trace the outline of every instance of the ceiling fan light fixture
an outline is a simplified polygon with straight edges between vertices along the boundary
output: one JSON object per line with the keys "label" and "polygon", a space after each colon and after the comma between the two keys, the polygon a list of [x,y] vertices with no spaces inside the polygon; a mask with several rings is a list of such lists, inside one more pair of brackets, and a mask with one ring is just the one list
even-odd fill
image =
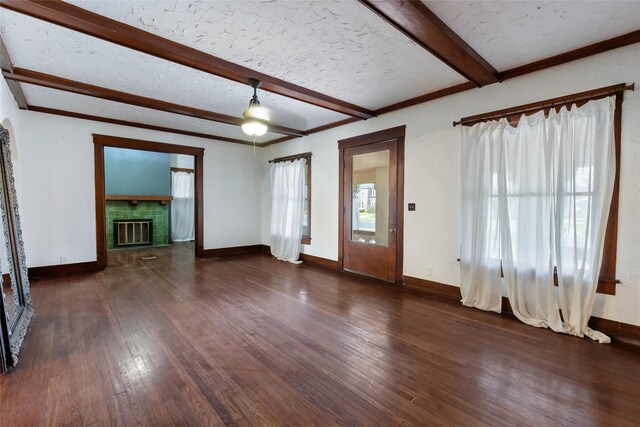
{"label": "ceiling fan light fixture", "polygon": [[244,133],[255,138],[256,137],[264,135],[268,130],[269,123],[266,110],[260,106],[257,96],[257,88],[259,88],[261,84],[260,80],[254,79],[249,79],[249,84],[254,90],[254,92],[247,109],[243,112],[244,120],[242,123],[241,127]]}
{"label": "ceiling fan light fixture", "polygon": [[254,137],[262,136],[266,133],[268,129],[268,125],[263,121],[259,119],[251,118],[246,118],[241,126],[243,132],[248,135]]}

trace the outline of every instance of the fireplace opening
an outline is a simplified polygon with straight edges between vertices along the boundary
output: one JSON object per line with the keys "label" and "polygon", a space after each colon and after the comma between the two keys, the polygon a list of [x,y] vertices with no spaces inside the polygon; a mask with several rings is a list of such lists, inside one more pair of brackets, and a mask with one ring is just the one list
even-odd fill
{"label": "fireplace opening", "polygon": [[114,248],[121,247],[152,245],[153,243],[153,219],[127,219],[125,220],[114,220],[113,223]]}

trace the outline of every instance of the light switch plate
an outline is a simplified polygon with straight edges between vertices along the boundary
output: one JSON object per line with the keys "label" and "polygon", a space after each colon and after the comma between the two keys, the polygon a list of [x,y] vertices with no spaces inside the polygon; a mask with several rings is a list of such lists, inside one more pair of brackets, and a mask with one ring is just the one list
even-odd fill
{"label": "light switch plate", "polygon": [[415,211],[416,208],[415,203],[408,203],[408,211]]}

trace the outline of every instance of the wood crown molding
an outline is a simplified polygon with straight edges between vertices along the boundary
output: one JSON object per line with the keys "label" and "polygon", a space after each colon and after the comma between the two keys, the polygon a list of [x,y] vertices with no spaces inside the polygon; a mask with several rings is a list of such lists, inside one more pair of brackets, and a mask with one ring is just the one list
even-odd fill
{"label": "wood crown molding", "polygon": [[[97,116],[45,107],[30,105],[28,109],[35,112],[62,116],[80,119],[107,123],[130,127],[139,128],[158,131],[167,133],[171,133],[196,137],[251,146],[254,143],[239,139],[203,133],[165,127],[136,122]],[[261,144],[256,145],[261,147]]]}
{"label": "wood crown molding", "polygon": [[429,93],[390,105],[377,110],[375,112],[379,115],[398,110],[429,101],[466,91],[478,87],[472,82],[467,82],[456,85]]}
{"label": "wood crown molding", "polygon": [[[20,109],[29,109],[28,103],[25,95],[21,87],[19,82],[14,81],[5,79],[9,88],[12,93],[17,104]],[[4,72],[13,72],[13,64],[3,39],[0,34],[0,69]]]}
{"label": "wood crown molding", "polygon": [[463,76],[478,86],[482,86],[498,82],[498,72],[422,2],[413,0],[380,1],[358,0],[363,4],[387,22]]}
{"label": "wood crown molding", "polygon": [[250,69],[164,38],[123,23],[94,13],[71,4],[59,1],[11,0],[2,0],[0,6],[17,12],[94,37],[185,66],[247,85],[250,78],[259,79],[262,83],[261,89],[317,106],[364,119],[375,116],[374,112],[364,108]]}
{"label": "wood crown molding", "polygon": [[500,82],[506,80],[569,62],[587,57],[632,44],[640,43],[640,30],[633,32],[599,42],[563,53],[541,60],[510,69],[499,73]]}
{"label": "wood crown molding", "polygon": [[[237,126],[242,124],[242,118],[173,103],[140,96],[72,80],[40,72],[15,67],[12,72],[2,71],[5,79],[21,82],[93,97],[166,112]],[[293,136],[301,136],[306,135],[303,131],[272,124],[268,127],[270,132]]]}
{"label": "wood crown molding", "polygon": [[[306,136],[317,133],[334,128],[346,125],[352,123],[360,121],[362,119],[350,117],[346,119],[313,128],[306,131]],[[260,146],[264,147],[278,143],[287,141],[295,139],[295,137],[287,136],[279,138],[268,141],[260,145]]]}

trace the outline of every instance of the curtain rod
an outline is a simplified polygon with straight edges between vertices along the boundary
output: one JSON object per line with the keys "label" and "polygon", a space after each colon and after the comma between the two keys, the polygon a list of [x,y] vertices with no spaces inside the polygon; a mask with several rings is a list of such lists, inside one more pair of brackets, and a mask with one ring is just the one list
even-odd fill
{"label": "curtain rod", "polygon": [[505,117],[564,105],[578,101],[597,99],[616,94],[629,90],[634,91],[635,87],[635,82],[628,85],[622,83],[615,85],[601,88],[565,96],[532,103],[495,111],[478,115],[466,117],[453,122],[453,126],[462,125],[472,125],[481,122],[488,121]]}
{"label": "curtain rod", "polygon": [[269,159],[269,163],[281,162],[297,160],[297,159],[310,157],[312,156],[312,152],[304,152],[306,153],[295,154],[297,155],[292,155],[284,157],[277,158],[270,160]]}

